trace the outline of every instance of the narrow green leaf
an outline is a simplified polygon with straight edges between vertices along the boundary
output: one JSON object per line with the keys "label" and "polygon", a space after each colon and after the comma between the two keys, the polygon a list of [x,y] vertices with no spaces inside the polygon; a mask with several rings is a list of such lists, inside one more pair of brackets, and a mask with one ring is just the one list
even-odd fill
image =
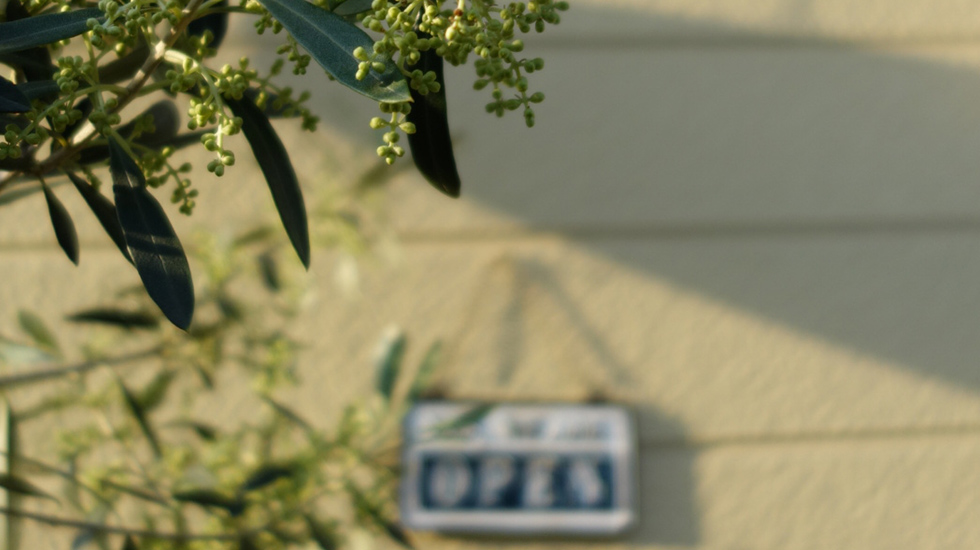
{"label": "narrow green leaf", "polygon": [[105,231],[129,263],[134,263],[126,244],[125,237],[115,207],[112,202],[86,181],[72,172],[65,173],[81,195]]}
{"label": "narrow green leaf", "polygon": [[183,427],[191,429],[202,439],[209,441],[214,441],[217,437],[217,429],[212,426],[203,423],[190,420],[183,420],[170,423],[169,425]]}
{"label": "narrow green leaf", "polygon": [[356,512],[362,517],[379,527],[393,540],[409,550],[415,550],[413,545],[402,528],[395,522],[386,517],[378,504],[370,501],[360,490],[351,483],[347,483],[346,486],[347,491],[351,498]]}
{"label": "narrow green leaf", "polygon": [[266,396],[261,396],[262,399],[279,414],[292,422],[301,428],[309,434],[316,433],[312,426],[312,425],[289,408]]}
{"label": "narrow green leaf", "polygon": [[26,82],[17,85],[17,88],[30,100],[41,98],[59,93],[60,91],[56,81],[50,80]]}
{"label": "narrow green leaf", "polygon": [[239,488],[239,492],[246,492],[261,489],[281,479],[293,477],[297,472],[297,466],[293,464],[266,464],[258,468],[243,482]]}
{"label": "narrow green leaf", "polygon": [[275,257],[272,252],[267,252],[258,256],[256,259],[264,286],[271,292],[278,292],[282,289],[277,263],[276,265]]}
{"label": "narrow green leaf", "polygon": [[425,392],[428,388],[433,374],[441,356],[442,346],[441,342],[437,341],[430,346],[425,355],[417,371],[414,379],[408,393],[407,400],[409,404],[416,402]]}
{"label": "narrow green leaf", "polygon": [[310,514],[304,514],[304,518],[309,530],[311,537],[322,550],[337,550],[339,547],[338,536],[334,527],[318,520]]}
{"label": "narrow green leaf", "polygon": [[59,354],[59,348],[56,337],[39,316],[27,310],[20,310],[18,313],[18,321],[21,329],[33,339],[35,343],[42,347]]}
{"label": "narrow green leaf", "polygon": [[4,489],[10,492],[26,496],[31,496],[49,499],[57,502],[57,499],[49,495],[25,480],[12,474],[4,472],[0,472],[0,488]]}
{"label": "narrow green leaf", "polygon": [[77,234],[72,220],[66,208],[54,194],[48,185],[42,181],[41,185],[47,205],[49,214],[56,237],[59,244],[70,260],[77,266],[79,257],[79,250]]}
{"label": "narrow green leaf", "polygon": [[307,218],[303,197],[291,163],[285,148],[266,117],[254,103],[253,94],[249,93],[240,100],[229,99],[225,100],[235,115],[242,118],[242,130],[265,177],[284,228],[295,250],[305,267],[309,267],[310,249]]}
{"label": "narrow green leaf", "polygon": [[176,377],[176,371],[165,368],[160,370],[141,392],[137,398],[138,402],[144,411],[148,413],[158,407],[162,402],[169,388]]}
{"label": "narrow green leaf", "polygon": [[0,23],[0,53],[14,52],[37,46],[45,45],[58,41],[76,36],[88,30],[87,20],[93,18],[103,22],[105,16],[100,9],[94,8],[87,8],[78,10],[34,16],[29,18],[4,23]]}
{"label": "narrow green leaf", "polygon": [[473,407],[454,418],[433,427],[433,431],[438,432],[444,432],[458,430],[476,424],[489,414],[495,406],[492,404],[480,404]]}
{"label": "narrow green leaf", "polygon": [[337,15],[302,0],[258,0],[309,53],[318,63],[340,83],[365,96],[380,102],[399,102],[408,101],[410,97],[408,84],[393,61],[388,60],[382,73],[371,71],[361,80],[356,79],[359,62],[352,54],[358,46],[372,52],[374,41],[364,31]]}
{"label": "narrow green leaf", "polygon": [[379,344],[375,365],[375,387],[379,394],[384,397],[386,401],[390,401],[401,368],[407,341],[403,331],[395,329],[385,334]]}
{"label": "narrow green leaf", "polygon": [[128,409],[133,416],[150,445],[155,457],[158,458],[162,457],[162,450],[158,439],[154,430],[149,422],[145,411],[136,398],[120,379],[117,381],[125,403]]}
{"label": "narrow green leaf", "polygon": [[141,40],[132,50],[121,57],[110,62],[100,65],[98,69],[98,82],[105,84],[113,84],[133,77],[149,56],[150,49],[146,41]]}
{"label": "narrow green leaf", "polygon": [[[46,47],[32,47],[11,53],[15,56],[26,61],[19,66],[27,81],[51,81],[55,71],[50,50]],[[33,18],[20,0],[7,0],[6,22],[25,21]],[[50,93],[46,99],[53,100],[58,91]]]}
{"label": "narrow green leaf", "polygon": [[[435,71],[439,91],[429,90],[425,96],[412,88],[411,93],[413,102],[407,120],[415,125],[415,132],[408,135],[409,144],[416,166],[429,183],[445,194],[454,198],[460,195],[461,184],[455,162],[448,122],[446,90],[443,74],[443,59],[431,50],[421,52],[417,67],[424,72]],[[422,39],[427,37],[426,33],[418,33]]]}
{"label": "narrow green leaf", "polygon": [[334,9],[332,10],[334,14],[341,16],[349,16],[358,14],[369,10],[372,8],[373,0],[346,0]]}
{"label": "narrow green leaf", "polygon": [[121,550],[139,550],[139,546],[136,539],[131,535],[126,535],[123,545]]}
{"label": "narrow green leaf", "polygon": [[102,324],[127,329],[153,329],[159,325],[159,319],[154,315],[145,312],[124,310],[111,308],[96,308],[81,311],[67,316],[67,320],[78,323]]}
{"label": "narrow green leaf", "polygon": [[31,107],[30,101],[24,94],[14,83],[0,76],[0,113],[20,113],[29,111]]}
{"label": "narrow green leaf", "polygon": [[129,251],[146,290],[167,318],[177,327],[186,330],[191,323],[194,307],[194,296],[190,270],[184,251],[162,207],[146,189],[145,177],[135,162],[114,138],[109,138],[110,170],[114,183],[113,188],[117,213]]}
{"label": "narrow green leaf", "polygon": [[176,492],[172,495],[175,500],[182,502],[189,502],[207,508],[218,508],[226,510],[233,516],[238,516],[244,511],[245,503],[239,498],[234,498],[214,490],[208,489],[191,489],[189,490]]}

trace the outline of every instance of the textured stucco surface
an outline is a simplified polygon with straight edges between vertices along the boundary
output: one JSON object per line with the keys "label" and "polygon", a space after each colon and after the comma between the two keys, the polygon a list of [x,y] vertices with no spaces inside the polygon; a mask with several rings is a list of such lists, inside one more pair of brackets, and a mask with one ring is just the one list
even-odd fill
{"label": "textured stucco surface", "polygon": [[[333,283],[336,254],[317,249],[309,277],[318,297],[300,335],[311,343],[292,402],[327,426],[345,402],[371,388],[368,364],[377,335],[392,322],[405,328],[414,342],[411,363],[437,337],[449,346],[442,382],[451,396],[459,398],[580,401],[600,395],[636,410],[640,434],[640,523],[627,538],[610,542],[476,540],[420,535],[421,548],[849,549],[959,549],[980,547],[980,209],[980,3],[969,1],[727,0],[572,0],[573,8],[553,35],[528,38],[528,54],[545,56],[548,67],[533,80],[548,96],[531,131],[516,117],[498,121],[482,112],[486,94],[471,91],[471,68],[450,71],[448,89],[464,197],[454,202],[436,194],[413,172],[397,175],[391,191],[392,221],[400,236],[400,264],[364,270],[361,300],[350,301]],[[39,195],[0,209],[4,222],[0,237],[0,328],[10,333],[18,308],[35,308],[60,329],[59,313],[87,306],[115,292],[105,281],[136,282],[134,276],[77,199],[64,187],[63,198],[75,217],[83,243],[81,267],[72,269],[55,245]],[[326,136],[312,140],[290,123],[277,124],[309,192],[343,159],[370,159],[374,144],[367,122],[377,108],[310,73]],[[242,148],[231,180],[203,181],[199,215],[177,222],[181,233],[202,226],[227,230],[271,213],[261,176]],[[268,59],[244,22],[230,41],[229,59],[247,53]],[[234,416],[252,405],[230,399],[214,414]]]}

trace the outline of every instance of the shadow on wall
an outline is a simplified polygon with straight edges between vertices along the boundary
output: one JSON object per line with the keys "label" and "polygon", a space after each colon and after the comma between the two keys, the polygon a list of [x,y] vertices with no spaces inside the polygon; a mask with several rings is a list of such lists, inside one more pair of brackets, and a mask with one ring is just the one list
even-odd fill
{"label": "shadow on wall", "polygon": [[[980,369],[974,368],[980,349],[980,154],[980,43],[922,43],[908,49],[762,35],[717,25],[629,13],[630,28],[677,29],[671,36],[560,36],[528,47],[548,58],[548,69],[535,77],[539,88],[549,92],[533,130],[523,130],[516,119],[489,125],[479,109],[455,107],[453,125],[464,130],[477,127],[458,148],[467,196],[533,228],[563,233],[585,248],[631,268],[839,345],[960,386],[980,389]],[[594,21],[597,28],[614,28],[624,15],[577,6],[566,17]],[[471,100],[466,71],[456,71],[448,88],[459,91],[456,106]],[[525,131],[530,145],[522,148],[508,137]],[[792,4],[803,14],[809,2]]]}

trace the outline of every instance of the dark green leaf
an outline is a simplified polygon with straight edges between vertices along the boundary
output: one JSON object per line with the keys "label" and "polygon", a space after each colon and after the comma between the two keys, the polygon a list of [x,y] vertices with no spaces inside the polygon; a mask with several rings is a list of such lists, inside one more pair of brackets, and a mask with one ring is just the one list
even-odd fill
{"label": "dark green leaf", "polygon": [[87,31],[87,20],[91,18],[103,21],[105,17],[101,10],[94,8],[87,8],[74,11],[46,14],[4,23],[0,23],[0,53],[14,52],[70,38]]}
{"label": "dark green leaf", "polygon": [[239,516],[244,510],[245,504],[241,499],[228,496],[215,490],[207,489],[193,489],[177,492],[172,495],[175,500],[183,502],[190,502],[206,508],[218,508],[226,510],[233,516]]}
{"label": "dark green leaf", "polygon": [[40,317],[30,311],[20,310],[18,313],[18,321],[21,329],[31,337],[39,346],[55,352],[59,352],[59,347],[56,338]]}
{"label": "dark green leaf", "polygon": [[49,495],[25,480],[8,473],[0,472],[0,489],[4,489],[9,492],[27,496],[39,497],[49,499],[57,502],[57,499]]}
{"label": "dark green leaf", "polygon": [[47,184],[42,181],[41,185],[47,205],[49,214],[56,237],[59,244],[70,260],[76,265],[78,264],[79,254],[79,249],[77,235],[73,222],[67,210],[51,190]]}
{"label": "dark green leaf", "polygon": [[150,52],[148,44],[144,41],[140,41],[134,49],[123,56],[108,63],[101,65],[98,70],[98,82],[105,84],[113,84],[131,78],[142,66],[148,57]]}
{"label": "dark green leaf", "polygon": [[[445,194],[454,198],[459,196],[461,185],[455,162],[448,122],[445,82],[443,75],[443,59],[431,49],[420,53],[418,68],[424,72],[434,71],[437,76],[435,81],[441,86],[438,92],[430,90],[425,96],[412,88],[411,93],[413,102],[407,120],[415,125],[415,132],[408,135],[409,144],[416,166],[429,183]],[[427,37],[426,33],[419,33],[421,37]]]}
{"label": "dark green leaf", "polygon": [[102,324],[128,329],[149,329],[156,328],[159,324],[159,319],[150,313],[109,308],[95,308],[81,311],[67,316],[66,319],[72,322]]}
{"label": "dark green leaf", "polygon": [[[45,47],[32,47],[19,51],[11,52],[13,56],[20,58],[24,62],[18,65],[27,81],[52,81],[55,69],[49,49]],[[27,21],[31,16],[20,0],[7,0],[7,22],[22,21]],[[53,100],[59,91],[55,91],[47,94],[46,100]]]}
{"label": "dark green leaf", "polygon": [[262,399],[278,413],[298,426],[308,433],[316,433],[312,426],[312,425],[293,411],[269,397],[265,396],[261,396]]}
{"label": "dark green leaf", "polygon": [[15,68],[31,74],[43,74],[43,71],[51,71],[50,65],[46,64],[44,60],[38,59],[32,54],[35,49],[30,49],[23,52],[15,52],[0,54],[0,64]]}
{"label": "dark green leaf", "polygon": [[18,87],[12,82],[0,76],[0,112],[5,113],[17,113],[26,112],[31,109],[30,101]]}
{"label": "dark green leaf", "polygon": [[260,467],[249,476],[240,486],[239,491],[244,492],[256,490],[263,488],[281,479],[292,477],[297,471],[297,466],[290,464],[268,464]]}
{"label": "dark green leaf", "polygon": [[428,388],[432,375],[439,362],[441,355],[442,346],[441,342],[434,342],[427,351],[419,367],[408,393],[407,400],[410,404],[416,402],[425,392]]}
{"label": "dark green leaf", "polygon": [[264,284],[267,289],[273,292],[277,292],[281,290],[281,283],[275,257],[272,252],[267,252],[258,256],[256,260],[258,264],[259,270]]}
{"label": "dark green leaf", "polygon": [[336,550],[339,548],[337,532],[332,526],[318,520],[309,514],[304,514],[304,518],[310,531],[310,536],[322,550]]}
{"label": "dark green leaf", "polygon": [[213,427],[200,422],[186,420],[184,421],[177,421],[170,424],[170,425],[184,427],[192,429],[200,438],[209,441],[214,441],[217,436],[217,430]]}
{"label": "dark green leaf", "polygon": [[51,80],[43,80],[45,81],[26,82],[19,84],[17,87],[28,99],[32,100],[59,93],[60,90],[56,82]]}
{"label": "dark green leaf", "polygon": [[126,259],[131,263],[133,262],[126,244],[125,237],[115,207],[112,202],[86,181],[71,172],[65,172],[109,236]]}
{"label": "dark green leaf", "polygon": [[[214,49],[219,48],[227,32],[228,24],[228,12],[222,11],[207,14],[192,21],[187,27],[187,32],[192,35],[203,36],[206,30],[210,30],[213,36],[207,47]],[[219,9],[227,7],[227,0],[222,0],[211,7]]]}
{"label": "dark green leaf", "polygon": [[483,404],[474,406],[457,417],[446,422],[434,426],[433,430],[437,432],[444,432],[458,430],[475,424],[482,420],[485,416],[491,412],[494,407],[494,404]]}
{"label": "dark green leaf", "polygon": [[238,550],[260,550],[259,546],[254,542],[253,537],[245,535],[241,535],[238,540]]}
{"label": "dark green leaf", "polygon": [[346,0],[334,9],[333,13],[340,16],[347,16],[359,14],[369,10],[372,8],[373,0]]}
{"label": "dark green leaf", "polygon": [[386,400],[390,401],[401,368],[406,346],[406,338],[401,331],[395,330],[383,337],[379,346],[375,367],[375,388]]}
{"label": "dark green leaf", "polygon": [[401,527],[395,522],[387,518],[381,509],[380,505],[370,500],[356,487],[351,483],[346,483],[346,489],[352,500],[355,510],[359,516],[369,521],[379,527],[392,539],[410,550],[414,550],[414,547]]}
{"label": "dark green leaf", "polygon": [[131,535],[126,535],[122,548],[122,550],[139,550],[139,546],[135,538]]}
{"label": "dark green leaf", "polygon": [[309,267],[310,249],[307,218],[303,197],[291,163],[285,148],[266,117],[254,103],[251,94],[247,94],[242,100],[226,99],[226,102],[236,116],[242,118],[242,130],[251,147],[272,194],[274,202],[288,237],[304,266]]}
{"label": "dark green leaf", "polygon": [[135,397],[120,379],[118,382],[120,389],[127,407],[137,422],[141,430],[149,443],[154,454],[159,459],[162,455],[162,450],[158,439],[154,430],[150,424],[147,417],[146,412]]}
{"label": "dark green leaf", "polygon": [[113,188],[117,213],[132,258],[147,292],[168,319],[177,327],[186,330],[190,325],[194,308],[194,294],[189,266],[181,245],[161,206],[146,189],[145,177],[135,162],[114,138],[109,138],[110,168],[114,183]]}
{"label": "dark green leaf", "polygon": [[363,31],[341,17],[302,0],[258,0],[310,54],[322,67],[342,84],[361,94],[380,102],[406,102],[410,96],[407,83],[394,62],[389,60],[384,71],[380,73],[372,71],[362,80],[356,80],[359,62],[352,54],[357,47],[364,47],[368,52],[372,51],[374,41]]}
{"label": "dark green leaf", "polygon": [[158,407],[166,395],[167,391],[170,387],[176,376],[176,371],[169,369],[161,369],[140,393],[137,399],[144,412],[149,412]]}

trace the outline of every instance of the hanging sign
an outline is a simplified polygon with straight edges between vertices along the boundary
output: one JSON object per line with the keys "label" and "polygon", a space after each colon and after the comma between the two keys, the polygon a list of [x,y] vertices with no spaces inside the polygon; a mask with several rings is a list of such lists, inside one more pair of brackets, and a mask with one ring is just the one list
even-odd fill
{"label": "hanging sign", "polygon": [[633,523],[635,443],[634,430],[629,414],[620,407],[584,405],[480,405],[457,403],[423,403],[413,408],[406,417],[404,432],[403,479],[401,489],[401,520],[407,527],[424,530],[508,534],[618,534]]}

